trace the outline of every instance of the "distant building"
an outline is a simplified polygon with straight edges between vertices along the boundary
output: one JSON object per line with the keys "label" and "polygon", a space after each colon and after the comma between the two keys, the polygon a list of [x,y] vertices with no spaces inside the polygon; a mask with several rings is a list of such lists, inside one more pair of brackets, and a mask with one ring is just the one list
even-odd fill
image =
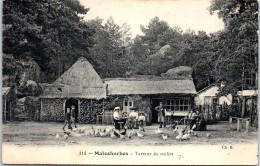
{"label": "distant building", "polygon": [[216,104],[221,105],[225,104],[230,105],[232,104],[232,96],[233,95],[229,94],[226,96],[217,97],[217,95],[219,92],[219,87],[214,84],[211,85],[199,91],[198,91],[197,95],[199,95],[195,97],[195,101],[196,105],[212,105]]}

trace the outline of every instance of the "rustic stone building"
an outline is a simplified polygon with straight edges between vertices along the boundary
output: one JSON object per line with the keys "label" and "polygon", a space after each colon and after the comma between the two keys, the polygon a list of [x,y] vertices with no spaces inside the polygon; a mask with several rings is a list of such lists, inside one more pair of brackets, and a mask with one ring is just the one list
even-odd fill
{"label": "rustic stone building", "polygon": [[174,116],[179,117],[183,117],[187,115],[189,111],[194,105],[194,98],[197,93],[194,85],[193,80],[185,77],[179,78],[168,77],[146,76],[138,76],[134,78],[123,78],[105,79],[104,81],[108,88],[107,95],[109,98],[113,97],[117,99],[117,104],[125,111],[130,112],[131,107],[137,107],[139,111],[144,111],[147,115],[147,124],[156,123],[158,119],[158,114],[155,108],[161,101],[168,111],[174,111]]}
{"label": "rustic stone building", "polygon": [[40,96],[41,108],[40,113],[42,121],[64,121],[65,114],[65,110],[73,105],[77,108],[75,109],[76,117],[77,122],[92,123],[96,122],[96,115],[104,111],[104,100],[106,97],[106,88],[101,79],[92,66],[85,58],[79,58],[75,64],[70,68],[59,78],[52,84],[44,84],[43,86],[44,90],[42,95]]}

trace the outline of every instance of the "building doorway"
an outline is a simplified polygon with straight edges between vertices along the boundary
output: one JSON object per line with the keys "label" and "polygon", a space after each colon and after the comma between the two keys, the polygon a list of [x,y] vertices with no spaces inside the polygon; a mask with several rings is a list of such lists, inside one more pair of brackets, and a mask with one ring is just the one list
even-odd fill
{"label": "building doorway", "polygon": [[128,100],[124,99],[123,102],[123,111],[125,111],[129,114],[131,112],[131,108],[135,107],[134,106],[134,100],[130,99],[126,99]]}
{"label": "building doorway", "polygon": [[67,99],[65,103],[65,111],[64,109],[65,113],[64,115],[66,115],[66,111],[68,107],[69,108],[71,109],[71,106],[74,105],[75,107],[75,121],[78,122],[78,121],[79,107],[78,109],[79,105],[79,101],[77,99],[71,98],[72,99]]}
{"label": "building doorway", "polygon": [[152,99],[152,105],[151,103],[152,111],[152,123],[158,123],[158,111],[155,110],[155,107],[159,106],[161,101],[162,103],[163,101],[163,99]]}

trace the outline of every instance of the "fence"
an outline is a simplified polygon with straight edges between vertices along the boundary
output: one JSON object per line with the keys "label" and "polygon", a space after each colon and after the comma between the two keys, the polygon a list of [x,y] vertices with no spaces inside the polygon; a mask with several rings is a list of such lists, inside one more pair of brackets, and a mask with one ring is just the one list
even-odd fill
{"label": "fence", "polygon": [[97,115],[97,119],[95,120],[97,120],[97,124],[99,124],[101,122],[103,124],[112,124],[113,122],[113,110],[107,110],[101,115]]}
{"label": "fence", "polygon": [[203,115],[205,120],[208,122],[226,121],[230,119],[229,118],[230,116],[239,117],[241,116],[241,105],[239,104],[235,104],[231,105],[198,105],[197,104],[196,109],[200,110]]}

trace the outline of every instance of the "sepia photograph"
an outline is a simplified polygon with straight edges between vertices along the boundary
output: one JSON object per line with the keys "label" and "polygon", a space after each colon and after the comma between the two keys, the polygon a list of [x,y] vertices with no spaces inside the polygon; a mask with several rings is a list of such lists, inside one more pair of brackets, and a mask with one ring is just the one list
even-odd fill
{"label": "sepia photograph", "polygon": [[2,164],[33,164],[122,165],[258,165],[258,2],[254,0],[39,0],[2,0],[2,7]]}

